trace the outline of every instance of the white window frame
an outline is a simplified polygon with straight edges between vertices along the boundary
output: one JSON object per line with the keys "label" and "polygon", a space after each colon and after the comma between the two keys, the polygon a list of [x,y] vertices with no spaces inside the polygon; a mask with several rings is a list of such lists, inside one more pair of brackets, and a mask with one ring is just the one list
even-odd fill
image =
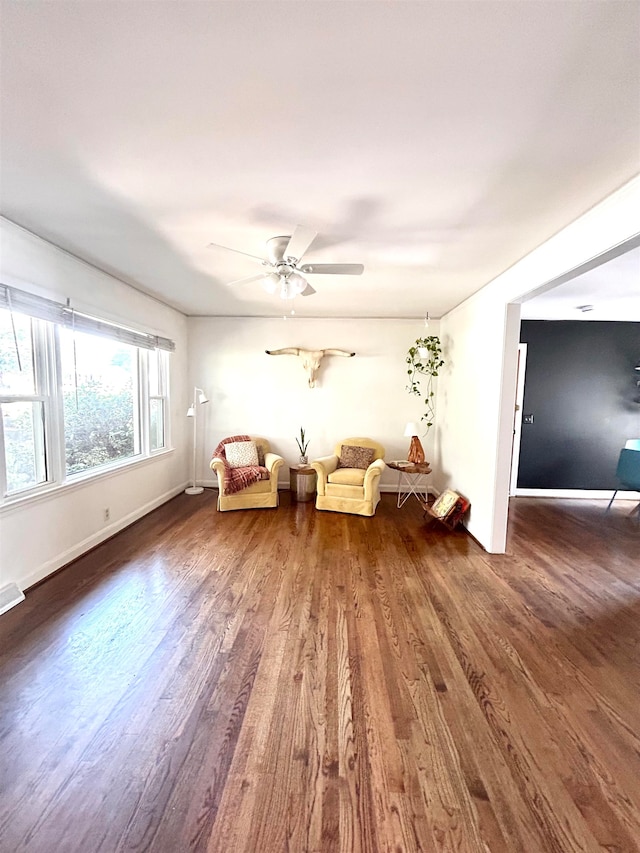
{"label": "white window frame", "polygon": [[[152,394],[149,389],[145,403],[142,407],[149,421],[145,433],[149,441],[148,454],[153,455],[166,451],[171,445],[169,409],[169,352],[158,349],[147,353],[147,362],[152,356],[158,360],[158,394]],[[164,442],[161,447],[154,449],[150,448],[151,436],[150,420],[151,416],[151,404],[154,399],[161,402],[162,421]],[[149,372],[147,364],[146,387],[149,388]]]}
{"label": "white window frame", "polygon": [[[8,495],[3,425],[0,417],[0,508],[10,506],[57,490],[100,477],[118,470],[136,465],[172,451],[170,423],[169,370],[169,353],[173,348],[172,342],[139,333],[144,346],[133,343],[136,349],[134,380],[135,384],[134,429],[136,455],[98,466],[73,474],[66,474],[66,457],[60,340],[58,323],[31,316],[36,395],[0,395],[0,402],[43,402],[44,460],[46,479],[42,482]],[[155,450],[150,450],[150,399],[162,399],[164,446]],[[160,394],[151,396],[149,386],[149,360],[152,356],[158,359]],[[144,338],[150,338],[159,342],[159,349],[151,349]],[[0,303],[0,310],[6,310],[8,305]]]}
{"label": "white window frame", "polygon": [[43,479],[31,486],[9,493],[5,460],[6,447],[4,437],[4,420],[0,416],[0,497],[7,501],[41,491],[50,486],[54,478],[52,467],[53,436],[51,427],[52,399],[49,365],[50,361],[50,338],[46,324],[34,318],[29,318],[31,322],[31,344],[32,348],[35,394],[0,394],[0,404],[23,403],[31,403],[38,402],[42,404],[42,418],[35,422],[35,430],[39,435],[43,456],[42,460],[38,460],[38,454],[34,454],[37,468]]}

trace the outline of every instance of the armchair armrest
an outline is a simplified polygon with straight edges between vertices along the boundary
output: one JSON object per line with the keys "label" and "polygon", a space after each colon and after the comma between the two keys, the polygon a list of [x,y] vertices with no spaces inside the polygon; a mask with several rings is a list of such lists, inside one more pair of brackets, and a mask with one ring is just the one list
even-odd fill
{"label": "armchair armrest", "polygon": [[274,469],[277,470],[284,462],[284,458],[279,455],[272,452],[267,452],[264,457],[265,465],[269,472],[270,476],[274,473]]}
{"label": "armchair armrest", "polygon": [[366,469],[364,480],[364,494],[365,500],[371,500],[375,486],[386,466],[383,459],[377,459]]}
{"label": "armchair armrest", "polygon": [[334,455],[319,458],[311,462],[311,467],[317,472],[317,491],[318,495],[325,495],[326,484],[328,475],[332,473],[338,468],[339,457]]}
{"label": "armchair armrest", "polygon": [[224,487],[224,463],[222,459],[218,457],[213,457],[210,462],[210,468],[216,473],[218,480],[218,487],[221,495],[223,493]]}
{"label": "armchair armrest", "polygon": [[269,477],[271,485],[271,491],[277,494],[278,488],[279,471],[284,462],[284,458],[277,454],[268,451],[265,455],[265,466],[269,472]]}

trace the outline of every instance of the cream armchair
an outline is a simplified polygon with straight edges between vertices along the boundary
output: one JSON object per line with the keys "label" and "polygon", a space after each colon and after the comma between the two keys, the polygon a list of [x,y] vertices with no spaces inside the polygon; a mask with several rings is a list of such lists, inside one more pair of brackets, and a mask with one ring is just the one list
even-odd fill
{"label": "cream armchair", "polygon": [[[360,437],[343,439],[336,445],[333,455],[314,460],[311,465],[317,473],[317,490],[316,509],[327,510],[373,517],[380,498],[379,487],[380,476],[385,467],[383,459],[385,451],[384,447],[371,439]],[[370,448],[374,450],[374,460],[367,469],[338,467],[342,445]]]}
{"label": "cream armchair", "polygon": [[217,507],[219,511],[224,511],[249,508],[266,508],[278,506],[278,479],[279,471],[284,462],[283,457],[271,452],[269,443],[266,439],[255,436],[249,436],[264,453],[264,464],[269,472],[269,479],[256,482],[233,494],[224,495],[224,482],[225,468],[223,460],[217,457],[211,458],[210,467],[217,475],[218,483],[218,500]]}

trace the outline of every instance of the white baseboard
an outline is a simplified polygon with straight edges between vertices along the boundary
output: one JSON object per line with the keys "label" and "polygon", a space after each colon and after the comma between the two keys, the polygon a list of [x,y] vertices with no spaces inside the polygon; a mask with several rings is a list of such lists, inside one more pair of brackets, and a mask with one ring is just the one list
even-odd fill
{"label": "white baseboard", "polygon": [[17,584],[12,582],[0,588],[0,615],[4,613],[26,599],[24,594]]}
{"label": "white baseboard", "polygon": [[[589,490],[567,489],[525,489],[517,488],[514,497],[535,497],[581,499],[602,499],[610,500],[613,494],[614,490]],[[616,500],[621,499],[638,500],[638,493],[620,490],[616,495]]]}
{"label": "white baseboard", "polygon": [[[196,484],[207,488],[218,489],[218,483],[217,478],[214,480],[199,480]],[[390,493],[397,494],[398,490],[397,486],[389,484],[380,484],[380,493]],[[279,480],[278,487],[278,491],[288,491],[290,488],[290,484],[288,480]],[[427,490],[429,494],[437,496],[438,492],[433,487],[429,486]]]}
{"label": "white baseboard", "polygon": [[[398,494],[399,491],[404,494],[408,490],[402,488],[398,489],[397,485],[381,484],[380,487],[380,493],[389,493]],[[426,490],[427,494],[435,496],[439,494],[435,488],[429,485]]]}
{"label": "white baseboard", "polygon": [[172,489],[112,523],[41,565],[20,581],[21,585],[24,590],[43,580],[51,574],[123,529],[184,491],[188,484],[186,483]]}

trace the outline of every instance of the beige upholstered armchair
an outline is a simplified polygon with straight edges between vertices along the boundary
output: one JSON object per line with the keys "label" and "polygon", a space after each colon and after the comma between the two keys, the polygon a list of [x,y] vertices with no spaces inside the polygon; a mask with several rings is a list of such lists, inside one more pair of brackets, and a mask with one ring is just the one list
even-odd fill
{"label": "beige upholstered armchair", "polygon": [[284,462],[283,457],[271,452],[269,443],[266,439],[255,436],[244,436],[254,442],[259,452],[262,451],[260,462],[264,459],[263,467],[267,469],[268,478],[259,480],[243,487],[240,491],[225,494],[225,462],[218,456],[214,456],[210,463],[211,469],[217,474],[218,484],[218,498],[217,509],[221,511],[250,508],[266,508],[278,506],[278,477],[280,468]]}
{"label": "beige upholstered armchair", "polygon": [[[384,469],[384,447],[375,441],[364,437],[355,437],[342,440],[336,445],[333,455],[314,460],[311,464],[317,473],[317,490],[316,509],[327,510],[369,516],[373,516],[380,498],[379,483],[381,474]],[[367,464],[366,454],[344,448],[363,448],[370,451],[369,455],[373,459]],[[349,467],[353,463],[362,467]]]}

